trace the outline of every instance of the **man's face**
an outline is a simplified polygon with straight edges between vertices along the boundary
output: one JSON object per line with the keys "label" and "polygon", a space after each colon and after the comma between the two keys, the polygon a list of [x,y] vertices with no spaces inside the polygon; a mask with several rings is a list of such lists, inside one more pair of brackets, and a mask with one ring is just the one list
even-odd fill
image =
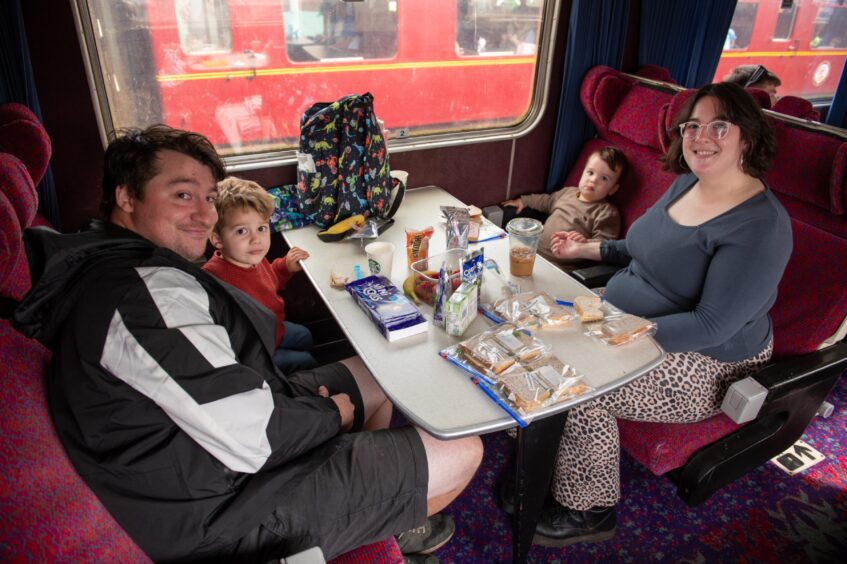
{"label": "man's face", "polygon": [[168,248],[190,261],[196,261],[203,258],[211,231],[217,219],[215,204],[217,193],[216,181],[210,169],[192,157],[172,150],[161,150],[157,156],[157,174],[143,187],[143,197],[139,199],[132,197],[123,185],[116,189],[117,204],[112,216],[114,222],[132,230],[159,246]]}

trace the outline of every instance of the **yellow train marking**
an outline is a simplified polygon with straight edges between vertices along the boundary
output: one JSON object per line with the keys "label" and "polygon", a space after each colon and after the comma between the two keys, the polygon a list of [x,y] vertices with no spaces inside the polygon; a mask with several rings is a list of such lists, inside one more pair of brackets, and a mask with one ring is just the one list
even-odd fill
{"label": "yellow train marking", "polygon": [[177,74],[157,75],[156,80],[160,82],[237,78],[263,77],[272,76],[371,71],[381,71],[411,69],[470,67],[516,65],[536,64],[535,57],[506,58],[488,59],[483,58],[477,59],[450,61],[429,61],[379,64],[351,64],[327,66],[316,66],[264,69],[246,69],[215,71],[203,71],[187,74]]}

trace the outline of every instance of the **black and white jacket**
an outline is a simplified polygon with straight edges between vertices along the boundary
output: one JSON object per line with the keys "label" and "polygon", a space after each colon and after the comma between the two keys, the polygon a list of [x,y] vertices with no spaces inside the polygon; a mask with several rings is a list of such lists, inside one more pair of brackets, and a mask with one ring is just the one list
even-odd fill
{"label": "black and white jacket", "polygon": [[52,371],[48,378],[49,402],[58,433],[76,469],[121,525],[148,555],[157,560],[202,557],[220,550],[260,524],[276,506],[285,504],[285,488],[323,460],[322,452],[330,452],[341,421],[333,401],[295,387],[275,369],[272,359],[274,319],[267,309],[173,253],[117,226],[95,222],[90,231],[66,236],[40,227],[26,234],[34,285],[15,313],[16,327],[41,341],[53,351]]}

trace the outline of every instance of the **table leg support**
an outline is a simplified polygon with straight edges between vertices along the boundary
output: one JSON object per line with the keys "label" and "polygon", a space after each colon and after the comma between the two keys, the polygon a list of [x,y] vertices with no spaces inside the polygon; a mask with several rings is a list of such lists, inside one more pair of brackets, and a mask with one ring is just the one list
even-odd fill
{"label": "table leg support", "polygon": [[550,483],[567,412],[558,414],[535,421],[526,427],[518,430],[517,443],[515,482],[515,513],[513,517],[513,562],[524,563],[532,543],[536,525],[538,521]]}

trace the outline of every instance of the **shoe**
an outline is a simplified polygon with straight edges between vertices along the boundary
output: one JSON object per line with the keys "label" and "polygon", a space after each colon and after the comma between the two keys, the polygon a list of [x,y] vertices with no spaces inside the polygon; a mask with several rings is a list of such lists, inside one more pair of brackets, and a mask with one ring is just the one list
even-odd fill
{"label": "shoe", "polygon": [[[515,491],[514,478],[510,478],[502,481],[498,489],[497,501],[500,508],[509,515],[513,515],[515,511]],[[545,498],[543,507],[544,509],[553,508],[557,503],[548,492]]]}
{"label": "shoe", "polygon": [[557,504],[552,508],[548,508],[543,511],[536,529],[534,542],[543,546],[554,547],[561,547],[580,542],[601,542],[614,538],[616,522],[615,507],[597,507],[584,511],[572,510]]}
{"label": "shoe", "polygon": [[419,554],[429,554],[446,544],[452,537],[455,532],[455,524],[453,518],[441,512],[427,518],[425,525],[396,535],[396,539],[401,551],[404,555]]}
{"label": "shoe", "polygon": [[440,560],[435,556],[431,554],[421,554],[420,553],[416,554],[404,555],[404,564],[440,564]]}

